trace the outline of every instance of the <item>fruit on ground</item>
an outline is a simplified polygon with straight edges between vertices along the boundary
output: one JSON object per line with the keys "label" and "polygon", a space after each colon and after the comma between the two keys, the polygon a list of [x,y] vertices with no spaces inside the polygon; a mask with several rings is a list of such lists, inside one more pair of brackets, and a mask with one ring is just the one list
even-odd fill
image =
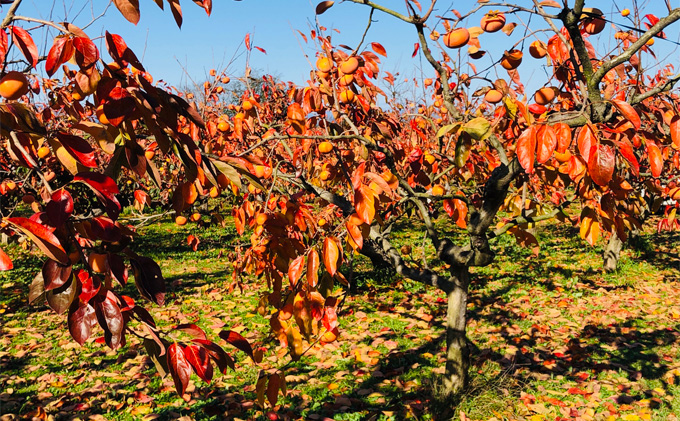
{"label": "fruit on ground", "polygon": [[0,96],[8,100],[16,100],[27,93],[29,89],[29,84],[27,78],[23,73],[16,71],[9,71],[0,81]]}
{"label": "fruit on ground", "polygon": [[503,94],[499,91],[495,89],[491,89],[485,94],[484,98],[487,102],[495,104],[501,101],[503,97]]}
{"label": "fruit on ground", "polygon": [[188,220],[185,216],[180,215],[175,218],[175,223],[180,226],[182,226],[186,224]]}
{"label": "fruit on ground", "polygon": [[449,48],[460,48],[468,43],[470,36],[469,32],[467,28],[456,28],[444,35],[443,40],[445,45]]}
{"label": "fruit on ground", "polygon": [[333,149],[333,145],[332,143],[328,141],[324,141],[319,144],[318,148],[320,153],[328,153],[332,151]]}
{"label": "fruit on ground", "polygon": [[190,218],[192,220],[190,221],[196,222],[200,220],[201,218],[201,214],[197,212],[195,213],[193,213]]}

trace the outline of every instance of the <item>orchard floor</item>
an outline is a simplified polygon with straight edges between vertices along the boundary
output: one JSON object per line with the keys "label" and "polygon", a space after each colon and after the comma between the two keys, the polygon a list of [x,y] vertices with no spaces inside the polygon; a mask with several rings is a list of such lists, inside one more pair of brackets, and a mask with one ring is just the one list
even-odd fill
{"label": "orchard floor", "polygon": [[[70,338],[64,316],[58,316],[41,305],[26,306],[27,288],[40,264],[39,256],[15,246],[8,248],[17,269],[0,274],[0,412],[3,420],[36,417],[43,419],[269,419],[273,411],[281,419],[387,420],[391,419],[604,420],[663,420],[680,418],[680,260],[677,247],[680,233],[649,233],[624,250],[618,274],[601,274],[601,249],[588,247],[571,227],[546,226],[537,230],[541,246],[538,257],[506,236],[495,241],[498,258],[492,266],[474,270],[468,333],[474,344],[471,386],[458,398],[441,399],[437,379],[443,365],[443,295],[408,281],[373,272],[358,259],[352,272],[358,290],[345,301],[340,317],[342,335],[335,344],[314,347],[299,361],[294,363],[270,341],[263,361],[258,367],[241,352],[224,345],[237,361],[237,370],[216,377],[209,386],[192,376],[186,402],[175,393],[171,378],[160,378],[136,337],[129,335],[126,347],[115,352],[91,340],[82,348]],[[150,309],[160,326],[196,321],[215,341],[220,330],[234,329],[256,343],[265,337],[268,321],[255,311],[260,285],[251,279],[243,291],[229,292],[232,268],[228,254],[240,240],[231,229],[182,227],[166,222],[144,227],[133,249],[160,262],[169,287],[165,307]],[[258,370],[287,365],[288,394],[274,408],[258,406],[255,387]],[[419,228],[407,226],[399,241],[413,245],[414,262],[420,261],[422,240]],[[202,240],[195,253],[185,242],[189,233]],[[139,297],[131,280],[125,289],[130,296]]]}

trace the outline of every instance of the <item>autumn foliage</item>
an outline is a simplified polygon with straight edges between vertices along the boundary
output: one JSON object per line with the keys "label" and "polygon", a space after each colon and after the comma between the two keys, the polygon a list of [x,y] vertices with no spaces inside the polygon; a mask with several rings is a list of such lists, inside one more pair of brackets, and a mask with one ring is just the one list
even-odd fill
{"label": "autumn foliage", "polygon": [[[495,257],[492,239],[506,233],[537,254],[539,245],[528,225],[545,220],[577,227],[581,238],[591,245],[613,238],[625,240],[664,199],[680,199],[680,119],[672,65],[646,72],[642,62],[656,57],[647,42],[680,18],[680,10],[671,10],[667,17],[646,16],[647,32],[638,32],[614,25],[609,35],[602,11],[544,1],[520,11],[559,25],[549,35],[519,30],[526,20],[480,5],[474,19],[450,10],[441,22],[414,0],[407,1],[406,14],[389,12],[414,34],[416,49],[430,66],[419,104],[382,99],[397,77],[381,68],[387,50],[377,41],[350,50],[333,39],[323,25],[300,35],[319,52],[305,84],[295,85],[264,76],[251,83],[233,103],[224,94],[230,79],[224,72],[212,72],[199,93],[182,93],[155,82],[121,36],[106,31],[103,52],[81,28],[61,23],[43,65],[48,79],[7,68],[0,84],[3,149],[0,158],[3,170],[3,232],[28,237],[47,259],[31,285],[30,301],[44,298],[53,310],[67,317],[70,335],[81,345],[95,335],[112,350],[126,345],[128,331],[140,337],[161,372],[171,374],[179,395],[184,393],[192,372],[206,382],[236,365],[221,344],[229,344],[258,362],[267,347],[287,349],[288,359],[299,360],[311,344],[333,342],[341,335],[338,318],[341,302],[352,286],[343,269],[356,253],[420,283],[443,290],[449,300],[447,386],[455,391],[464,385],[469,357],[465,335],[465,303],[471,267],[489,265]],[[159,264],[133,250],[134,229],[120,222],[123,196],[141,213],[155,200],[173,215],[176,224],[233,224],[246,241],[226,258],[235,265],[233,287],[251,278],[261,281],[262,293],[257,311],[268,319],[270,329],[255,346],[228,328],[212,339],[197,324],[183,324],[165,331],[156,327],[150,308],[164,305],[166,286]],[[390,231],[400,220],[418,219],[440,265],[421,265],[393,245]],[[12,24],[0,32],[0,53],[6,54],[10,35],[32,70],[42,61],[30,32]],[[285,376],[279,372],[262,373],[256,386],[261,401],[274,405],[285,388]],[[544,60],[549,76],[535,94],[525,92],[523,67],[533,58]],[[134,24],[141,18],[137,1],[119,0],[115,6]],[[486,54],[486,46],[494,52],[495,81],[473,63]],[[437,219],[447,218],[458,230],[457,244],[436,226]],[[214,201],[229,204],[230,212],[202,214],[198,208]],[[590,40],[611,35],[614,49],[599,52]],[[120,292],[132,273],[139,294],[134,298]],[[182,14],[177,2],[169,2],[175,21],[181,26]],[[0,249],[0,268],[12,269],[12,261]],[[321,2],[316,13],[333,13],[333,2]],[[34,100],[39,91],[51,98],[44,107]],[[210,15],[212,1],[194,1]],[[383,8],[358,0],[351,7]],[[504,40],[499,52],[486,37]],[[246,51],[262,50],[245,38]],[[195,251],[199,239],[187,239]],[[676,226],[668,218],[664,230]]]}

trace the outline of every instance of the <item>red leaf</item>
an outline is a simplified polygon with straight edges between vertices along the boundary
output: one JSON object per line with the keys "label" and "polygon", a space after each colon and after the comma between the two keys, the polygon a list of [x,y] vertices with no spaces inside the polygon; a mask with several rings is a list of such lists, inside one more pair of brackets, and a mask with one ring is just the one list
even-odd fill
{"label": "red leaf", "polygon": [[112,34],[107,31],[106,36],[107,48],[111,57],[125,67],[129,63],[138,70],[145,71],[144,67],[131,49],[130,50],[121,36],[116,34]]}
{"label": "red leaf", "polygon": [[76,49],[75,58],[76,62],[81,68],[86,69],[95,64],[99,58],[99,51],[93,42],[87,37],[75,37],[73,40],[73,45]]}
{"label": "red leaf", "polygon": [[595,147],[594,147],[588,162],[588,170],[593,181],[600,186],[606,186],[612,178],[615,164],[615,157],[613,149],[610,146],[599,144]]}
{"label": "red leaf", "polygon": [[74,340],[82,346],[91,335],[92,328],[97,324],[95,309],[87,303],[82,303],[79,307],[75,301],[70,309],[68,317],[68,323],[69,331]]}
{"label": "red leaf", "polygon": [[13,263],[9,256],[0,248],[0,271],[4,271],[13,269]]}
{"label": "red leaf", "polygon": [[[100,325],[104,331],[104,338],[107,345],[112,349],[116,349],[122,345],[123,341],[123,333],[125,326],[124,320],[118,304],[107,295],[106,297],[99,296],[94,302],[94,306],[97,318]],[[109,290],[108,294],[112,294]]]}
{"label": "red leaf", "polygon": [[44,290],[48,291],[62,286],[71,279],[72,271],[72,267],[70,263],[67,265],[63,265],[49,258],[43,265],[42,274],[44,282]]}
{"label": "red leaf", "polygon": [[308,255],[306,276],[308,285],[312,287],[316,287],[318,280],[319,259],[319,255],[316,249],[312,249]]}
{"label": "red leaf", "polygon": [[184,349],[186,359],[193,368],[198,377],[205,381],[208,385],[211,381],[213,376],[213,369],[208,352],[204,348],[194,345],[187,345]]}
{"label": "red leaf", "polygon": [[680,116],[676,115],[672,117],[670,125],[670,134],[673,144],[678,148],[680,148]]}
{"label": "red leaf", "polygon": [[418,43],[414,43],[414,50],[412,54],[412,58],[416,56],[419,50],[420,46],[420,44]]}
{"label": "red leaf", "polygon": [[121,210],[121,206],[115,195],[119,193],[118,187],[115,181],[107,175],[95,172],[81,172],[74,177],[74,182],[82,182],[88,185],[95,193],[104,204],[111,219],[116,220]]}
{"label": "red leaf", "polygon": [[279,374],[275,373],[269,377],[269,379],[266,391],[266,395],[269,402],[272,406],[276,405],[278,399],[278,395],[280,384],[280,378]]}
{"label": "red leaf", "polygon": [[8,38],[7,34],[4,29],[0,31],[0,63],[4,63],[6,55],[8,48]]}
{"label": "red leaf", "polygon": [[387,57],[385,48],[380,44],[376,42],[372,42],[371,45],[372,48],[376,53],[385,57]]}
{"label": "red leaf", "polygon": [[584,161],[589,162],[592,148],[596,145],[597,141],[593,128],[589,124],[582,127],[581,128],[577,137],[577,145],[580,153],[584,160]]}
{"label": "red leaf", "polygon": [[534,171],[534,165],[536,145],[536,126],[531,126],[524,131],[517,140],[516,151],[517,157],[520,163],[527,173],[532,174]]}
{"label": "red leaf", "polygon": [[67,254],[61,245],[59,239],[46,227],[27,218],[20,217],[6,218],[6,221],[28,236],[48,257],[63,264],[69,263],[69,259]]}
{"label": "red leaf", "polygon": [[63,35],[61,35],[55,38],[54,43],[48,54],[45,66],[47,74],[51,77],[57,70],[59,66],[68,61],[73,56],[74,52],[73,44],[71,38]]}
{"label": "red leaf", "polygon": [[244,42],[247,49],[250,50],[251,50],[250,38],[250,34],[248,32],[245,36]]}
{"label": "red leaf", "polygon": [[641,120],[636,110],[629,104],[625,101],[620,100],[616,99],[611,99],[613,103],[625,118],[633,124],[635,130],[639,130],[641,125]]}
{"label": "red leaf", "polygon": [[204,331],[200,327],[195,324],[191,323],[192,324],[181,324],[175,327],[176,330],[182,331],[192,336],[193,338],[198,339],[207,340],[207,337]]}
{"label": "red leaf", "polygon": [[83,165],[90,168],[96,168],[98,165],[95,156],[94,150],[88,142],[80,137],[62,132],[58,132],[56,136],[59,141],[73,158]]}
{"label": "red leaf", "polygon": [[212,360],[216,363],[218,368],[223,374],[226,373],[228,367],[235,371],[235,365],[233,359],[218,345],[210,341],[206,340],[198,339],[194,339],[192,342],[196,343],[206,349]]}
{"label": "red leaf", "polygon": [[241,335],[234,331],[226,330],[219,333],[220,338],[224,339],[228,343],[234,346],[249,355],[254,360],[253,352],[252,348],[249,342]]}
{"label": "red leaf", "polygon": [[136,25],[140,19],[139,0],[114,0],[114,3],[118,9],[125,18],[132,23]]}
{"label": "red leaf", "polygon": [[67,190],[62,188],[56,191],[52,194],[50,202],[48,202],[45,209],[48,221],[54,227],[58,228],[65,222],[72,213],[74,209],[74,202],[72,196]]}
{"label": "red leaf", "polygon": [[538,147],[537,154],[537,159],[539,163],[544,163],[550,159],[557,146],[557,138],[553,127],[544,124],[539,126],[536,134]]}
{"label": "red leaf", "polygon": [[650,170],[653,177],[658,178],[661,174],[663,167],[663,158],[660,150],[658,146],[651,142],[647,142],[647,149],[648,157],[650,165]]}
{"label": "red leaf", "polygon": [[299,256],[290,263],[288,270],[288,275],[290,283],[294,286],[297,282],[300,277],[304,263],[304,255]]}
{"label": "red leaf", "polygon": [[634,152],[632,144],[628,138],[622,138],[621,141],[617,142],[617,145],[619,152],[630,164],[632,169],[635,176],[639,176],[639,163],[637,158]]}
{"label": "red leaf", "polygon": [[38,63],[39,57],[38,50],[31,36],[27,31],[20,27],[15,26],[11,26],[12,36],[12,42],[18,46],[24,56],[34,69]]}
{"label": "red leaf", "polygon": [[337,271],[337,267],[340,255],[338,247],[337,242],[334,237],[327,237],[324,239],[323,250],[323,261],[326,269],[331,276],[335,275]]}
{"label": "red leaf", "polygon": [[167,358],[168,368],[174,382],[177,391],[180,395],[184,395],[191,375],[192,370],[191,366],[187,360],[181,345],[177,343],[172,343],[167,350]]}

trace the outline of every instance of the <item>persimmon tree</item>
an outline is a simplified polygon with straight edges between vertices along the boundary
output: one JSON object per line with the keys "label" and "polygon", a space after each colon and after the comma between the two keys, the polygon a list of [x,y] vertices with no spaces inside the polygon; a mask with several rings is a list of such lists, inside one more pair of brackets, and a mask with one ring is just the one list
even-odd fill
{"label": "persimmon tree", "polygon": [[[414,54],[423,53],[434,74],[422,81],[432,96],[415,108],[404,104],[389,110],[378,107],[380,56],[387,53],[379,42],[354,48],[334,45],[321,24],[309,34],[309,41],[318,43],[317,66],[306,87],[288,88],[285,118],[273,98],[234,119],[257,144],[225,160],[257,177],[233,214],[240,233],[252,227],[251,247],[240,255],[240,270],[265,277],[270,290],[262,297],[276,309],[270,320],[272,330],[296,359],[302,338],[312,341],[320,319],[324,342],[338,335],[333,317],[337,299],[328,284],[347,282],[339,268],[357,252],[367,256],[376,265],[390,267],[402,276],[442,290],[448,298],[446,385],[450,392],[465,385],[470,354],[465,331],[470,267],[490,265],[494,259],[492,238],[508,232],[521,244],[537,249],[538,242],[527,226],[547,219],[579,226],[580,236],[592,246],[605,236],[613,239],[606,258],[618,259],[617,243],[640,226],[641,196],[644,189],[677,198],[674,175],[678,169],[677,95],[671,91],[678,79],[670,65],[650,71],[640,64],[655,59],[651,40],[664,39],[664,30],[680,18],[680,10],[668,8],[668,16],[658,17],[635,10],[636,22],[646,30],[610,25],[616,47],[599,53],[594,42],[608,24],[601,10],[584,7],[584,1],[560,4],[552,1],[535,2],[530,6],[484,2],[463,14],[455,10],[438,16],[435,1],[424,7],[416,1],[407,1],[403,13],[371,1],[355,0],[356,6],[369,8],[369,26],[374,13],[386,13],[412,27],[416,41]],[[416,217],[436,252],[422,264],[408,258],[411,250],[394,246],[390,233],[401,221]],[[508,76],[491,81],[485,76],[489,69],[478,72],[472,61],[491,53],[483,49],[489,33],[503,30],[508,47],[489,67]],[[545,60],[550,72],[544,87],[533,93],[525,92],[522,77],[523,47],[535,58]],[[466,235],[467,241],[457,243],[435,224],[441,208]],[[527,26],[521,15],[546,22],[539,32]],[[333,1],[318,4],[317,13],[332,13]],[[665,186],[660,178],[665,167],[670,172]],[[384,80],[393,84],[394,76],[385,72]]]}
{"label": "persimmon tree", "polygon": [[[483,2],[464,12],[437,9],[443,5],[407,0],[401,12],[367,0],[325,1],[316,6],[317,26],[300,37],[319,51],[305,86],[279,82],[267,76],[253,82],[246,68],[245,89],[236,104],[224,98],[228,75],[215,71],[199,95],[156,84],[120,36],[106,32],[105,45],[112,62],[103,61],[95,43],[75,25],[41,21],[17,14],[21,0],[9,5],[0,33],[0,53],[24,58],[4,65],[3,74],[16,69],[28,74],[31,92],[10,92],[0,106],[1,134],[6,146],[1,153],[3,230],[28,236],[48,258],[31,286],[31,301],[43,296],[57,313],[68,313],[69,331],[81,345],[101,327],[104,343],[114,349],[125,345],[126,332],[140,337],[159,368],[170,373],[182,395],[192,372],[209,383],[215,366],[222,372],[234,362],[221,346],[194,324],[159,330],[143,301],[163,305],[165,286],[158,264],[134,252],[131,229],[118,221],[122,186],[140,212],[155,197],[175,212],[176,222],[184,225],[200,207],[221,201],[232,205],[231,216],[238,232],[251,240],[228,256],[235,264],[234,282],[240,283],[246,273],[263,282],[258,311],[269,319],[270,329],[258,345],[287,347],[291,360],[299,359],[312,344],[332,342],[339,336],[337,314],[350,283],[342,269],[358,254],[405,277],[443,291],[447,296],[445,385],[452,392],[465,385],[470,355],[466,335],[466,303],[472,267],[489,265],[494,261],[493,238],[509,233],[527,247],[539,247],[528,225],[547,220],[577,225],[582,238],[593,246],[604,237],[623,239],[639,225],[642,190],[678,199],[680,129],[675,84],[679,78],[670,65],[649,70],[642,64],[655,61],[653,39],[661,43],[670,26],[680,18],[680,8],[658,18],[635,8],[633,18],[640,30],[606,22],[602,11],[584,8],[584,2],[535,1],[529,5]],[[379,70],[386,50],[378,41],[365,44],[374,14],[386,14],[414,32],[414,56],[421,53],[431,67],[431,76],[421,81],[430,97],[412,105],[388,101],[380,85],[395,83],[395,75]],[[353,48],[335,43],[321,23],[335,7],[365,8],[369,24],[360,44]],[[410,259],[411,249],[394,245],[391,232],[408,219],[418,219],[435,253],[422,259]],[[43,63],[48,78],[37,77],[34,70],[42,61],[30,32],[19,26],[27,20],[58,31]],[[549,74],[538,92],[524,92],[525,53],[544,61]],[[262,373],[256,384],[259,398],[275,404],[285,378],[280,370]],[[238,334],[225,329],[219,337],[258,360],[260,354]],[[115,0],[118,10],[134,24],[141,18],[137,1]],[[488,46],[501,39],[508,49],[479,72],[473,61],[498,53]],[[117,293],[130,270],[142,300]],[[169,5],[178,26],[183,20],[178,0]],[[454,235],[437,223],[446,217],[460,230]],[[610,50],[599,51],[593,41],[606,36]],[[11,260],[0,252],[2,269],[12,269]],[[194,1],[210,15],[212,1]],[[29,205],[34,213],[30,218],[16,215]],[[224,216],[214,209],[212,223],[224,222]],[[247,52],[262,50],[245,38]],[[489,80],[491,70],[502,76]],[[41,104],[39,91],[49,99]],[[61,69],[62,79],[51,79]]]}

